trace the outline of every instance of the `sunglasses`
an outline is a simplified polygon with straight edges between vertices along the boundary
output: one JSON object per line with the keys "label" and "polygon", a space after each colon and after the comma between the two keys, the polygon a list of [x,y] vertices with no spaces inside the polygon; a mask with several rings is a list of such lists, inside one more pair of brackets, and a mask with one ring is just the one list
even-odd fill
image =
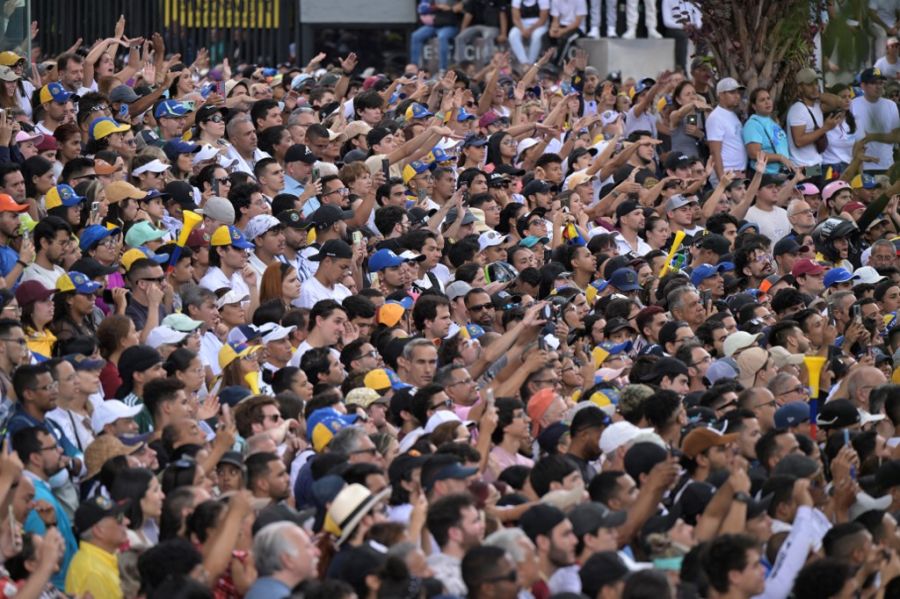
{"label": "sunglasses", "polygon": [[491,303],[481,304],[472,306],[467,309],[471,312],[480,312],[485,310],[494,308]]}
{"label": "sunglasses", "polygon": [[209,122],[220,123],[224,122],[224,117],[220,114],[214,114],[205,120],[204,122]]}

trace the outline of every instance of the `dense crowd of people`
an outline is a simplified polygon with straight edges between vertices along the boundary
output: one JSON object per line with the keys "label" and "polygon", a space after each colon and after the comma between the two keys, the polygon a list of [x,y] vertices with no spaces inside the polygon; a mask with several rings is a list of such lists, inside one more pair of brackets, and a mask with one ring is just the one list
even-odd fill
{"label": "dense crowd of people", "polygon": [[900,596],[900,186],[893,175],[899,131],[896,39],[889,39],[881,66],[863,69],[853,84],[823,88],[820,74],[809,68],[794,73],[799,93],[783,116],[772,93],[717,74],[706,56],[654,79],[603,78],[579,50],[557,59],[554,48],[521,63],[498,51],[482,70],[467,62],[431,74],[413,62],[400,73],[359,72],[356,56],[316,56],[306,67],[212,64],[203,49],[189,65],[157,35],[129,38],[122,18],[111,37],[33,66],[17,51],[0,52],[0,422],[0,586],[4,595],[28,598],[522,598],[888,598]]}

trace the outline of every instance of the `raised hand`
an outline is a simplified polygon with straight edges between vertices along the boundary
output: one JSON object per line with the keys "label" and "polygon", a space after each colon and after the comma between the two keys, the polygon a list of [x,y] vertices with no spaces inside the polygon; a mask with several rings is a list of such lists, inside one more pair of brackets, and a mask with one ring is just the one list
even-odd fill
{"label": "raised hand", "polygon": [[358,63],[358,59],[356,53],[350,52],[346,58],[340,59],[340,65],[344,73],[348,75],[352,73],[355,69]]}

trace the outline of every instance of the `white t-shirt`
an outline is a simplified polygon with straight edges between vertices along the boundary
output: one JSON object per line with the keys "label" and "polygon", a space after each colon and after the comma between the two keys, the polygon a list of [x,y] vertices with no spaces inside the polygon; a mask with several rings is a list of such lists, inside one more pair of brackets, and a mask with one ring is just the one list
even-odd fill
{"label": "white t-shirt", "polygon": [[223,288],[230,288],[249,298],[250,290],[247,284],[242,277],[240,272],[234,272],[230,280],[219,267],[210,267],[202,279],[200,280],[199,285],[214,292]]}
{"label": "white t-shirt", "polygon": [[706,136],[708,141],[717,141],[722,143],[721,155],[723,168],[727,171],[746,171],[748,158],[742,135],[742,125],[736,113],[730,110],[718,106],[710,114],[706,122]]}
{"label": "white t-shirt", "polygon": [[588,13],[586,0],[551,0],[550,9],[550,13],[551,17],[557,17],[561,26],[567,27],[574,23],[578,16],[586,17]]}
{"label": "white t-shirt", "polygon": [[332,290],[327,287],[314,276],[302,282],[300,294],[296,299],[292,301],[292,305],[299,308],[312,308],[318,301],[326,299],[332,299],[340,303],[347,297],[351,295],[350,289],[338,282]]}
{"label": "white t-shirt", "polygon": [[[289,362],[289,366],[300,367],[301,360],[304,354],[314,348],[309,344],[307,340],[304,340],[296,349],[293,356]],[[336,359],[340,360],[340,353],[333,348],[330,348],[331,353]]]}
{"label": "white t-shirt", "polygon": [[827,132],[828,146],[822,154],[822,160],[823,164],[836,164],[841,162],[849,164],[852,159],[852,148],[857,138],[855,133],[851,135],[849,126],[846,122],[842,122],[839,126],[832,129]]}
{"label": "white t-shirt", "polygon": [[755,205],[749,208],[744,219],[749,222],[756,223],[759,227],[759,232],[771,239],[773,245],[785,236],[789,234],[791,230],[791,226],[785,209],[777,206],[773,207],[773,211],[763,211]]}
{"label": "white t-shirt", "polygon": [[799,100],[793,104],[789,110],[787,117],[787,129],[789,145],[792,160],[800,166],[813,166],[822,164],[823,160],[822,154],[817,151],[814,142],[800,149],[796,146],[793,139],[792,127],[803,125],[805,133],[809,133],[821,127],[824,121],[824,117],[818,101],[813,107],[809,107]]}
{"label": "white t-shirt", "polygon": [[883,75],[889,79],[895,79],[900,71],[900,58],[893,64],[888,61],[886,56],[880,58],[875,62],[874,67],[879,69]]}
{"label": "white t-shirt", "polygon": [[211,331],[208,331],[202,335],[199,357],[204,366],[209,366],[213,374],[217,376],[222,373],[219,365],[218,356],[220,350],[223,345],[222,341]]}
{"label": "white t-shirt", "polygon": [[62,275],[67,273],[60,265],[54,265],[51,271],[41,266],[36,263],[32,263],[24,269],[21,278],[21,282],[34,280],[40,282],[43,286],[49,290],[55,290],[57,281]]}
{"label": "white t-shirt", "polygon": [[[870,102],[863,96],[852,99],[850,107],[857,124],[857,135],[861,137],[871,133],[886,133],[900,127],[900,119],[897,104],[881,97],[877,102]],[[879,142],[871,142],[866,145],[865,155],[879,158],[878,163],[864,163],[864,170],[888,170],[893,164],[892,145]]]}

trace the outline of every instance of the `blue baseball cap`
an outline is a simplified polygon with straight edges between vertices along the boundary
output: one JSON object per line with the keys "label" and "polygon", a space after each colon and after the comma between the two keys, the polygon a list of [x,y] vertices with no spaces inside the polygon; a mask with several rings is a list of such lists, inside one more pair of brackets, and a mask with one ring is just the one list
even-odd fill
{"label": "blue baseball cap", "polygon": [[321,408],[311,413],[307,420],[307,440],[312,443],[316,452],[322,452],[326,447],[336,433],[340,430],[355,423],[358,415],[342,414],[333,408]]}
{"label": "blue baseball cap", "polygon": [[433,163],[439,163],[453,160],[453,157],[445,152],[441,147],[435,146],[432,151]]}
{"label": "blue baseball cap", "polygon": [[168,141],[164,144],[163,149],[164,152],[170,161],[175,162],[180,154],[192,154],[200,151],[200,146],[198,145],[186,142],[178,139]]}
{"label": "blue baseball cap", "polygon": [[433,113],[427,109],[427,107],[419,103],[414,103],[409,106],[405,112],[405,116],[406,120],[428,118],[434,115]]}
{"label": "blue baseball cap", "polygon": [[786,404],[777,409],[774,415],[774,420],[776,428],[782,429],[797,425],[810,420],[810,411],[809,406],[806,402],[800,401],[794,401]]}
{"label": "blue baseball cap", "polygon": [[629,267],[624,267],[616,270],[612,273],[608,281],[609,284],[621,291],[637,291],[641,289],[640,285],[638,283],[638,279],[636,271]]}
{"label": "blue baseball cap", "polygon": [[74,95],[66,90],[63,85],[57,82],[52,82],[41,88],[39,95],[40,102],[43,104],[52,101],[62,104],[66,103]]}
{"label": "blue baseball cap", "polygon": [[463,142],[463,147],[482,147],[488,145],[488,140],[484,137],[478,134],[474,133],[469,133],[465,138]]}
{"label": "blue baseball cap", "polygon": [[389,249],[381,249],[377,251],[369,258],[368,265],[369,272],[379,272],[387,268],[396,267],[401,265],[407,261],[405,259],[399,256]]}
{"label": "blue baseball cap", "polygon": [[477,118],[474,114],[467,112],[464,108],[460,108],[458,112],[457,119],[458,122],[464,122],[467,120],[473,120]]}
{"label": "blue baseball cap", "polygon": [[824,275],[824,284],[826,288],[829,288],[836,284],[848,282],[860,278],[844,268],[838,267],[830,270]]}
{"label": "blue baseball cap", "polygon": [[190,111],[181,101],[169,99],[159,103],[154,112],[154,116],[156,119],[163,118],[180,118],[190,112]]}
{"label": "blue baseball cap", "polygon": [[603,342],[600,346],[611,356],[629,352],[633,346],[633,342],[629,340],[618,344],[608,341]]}
{"label": "blue baseball cap", "polygon": [[93,247],[101,241],[113,235],[120,233],[121,229],[117,228],[109,229],[101,225],[90,225],[83,230],[79,242],[79,246],[82,251],[86,251]]}
{"label": "blue baseball cap", "polygon": [[695,268],[691,275],[691,282],[695,287],[700,285],[705,280],[725,271],[722,264],[716,265],[702,264]]}
{"label": "blue baseball cap", "polygon": [[137,249],[141,251],[147,258],[153,260],[159,264],[163,264],[168,262],[169,258],[169,253],[156,253],[148,247],[144,246],[139,246]]}
{"label": "blue baseball cap", "polygon": [[93,281],[84,274],[79,272],[72,271],[58,277],[56,285],[56,290],[60,292],[66,292],[73,291],[80,294],[92,295],[98,291],[102,286],[101,284]]}
{"label": "blue baseball cap", "polygon": [[519,241],[519,245],[527,248],[531,248],[540,243],[545,244],[549,242],[549,238],[545,237],[527,236]]}

